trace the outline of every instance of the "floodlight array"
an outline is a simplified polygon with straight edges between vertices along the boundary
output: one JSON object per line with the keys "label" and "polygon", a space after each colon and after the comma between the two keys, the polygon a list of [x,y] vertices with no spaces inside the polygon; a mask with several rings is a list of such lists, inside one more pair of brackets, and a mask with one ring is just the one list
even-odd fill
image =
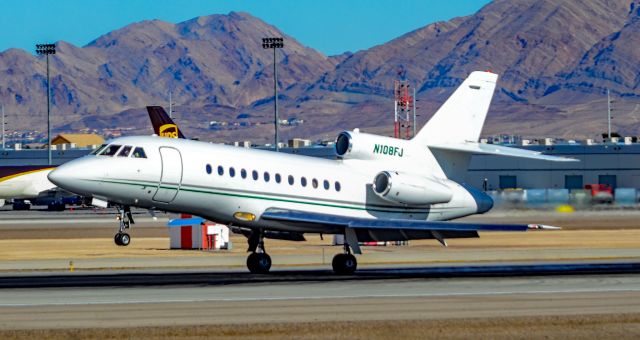
{"label": "floodlight array", "polygon": [[56,52],[56,48],[55,44],[36,44],[36,52],[38,55],[42,55],[55,54]]}
{"label": "floodlight array", "polygon": [[283,38],[279,37],[272,37],[270,38],[263,38],[262,41],[262,46],[264,49],[279,48],[283,48],[284,46],[284,42]]}

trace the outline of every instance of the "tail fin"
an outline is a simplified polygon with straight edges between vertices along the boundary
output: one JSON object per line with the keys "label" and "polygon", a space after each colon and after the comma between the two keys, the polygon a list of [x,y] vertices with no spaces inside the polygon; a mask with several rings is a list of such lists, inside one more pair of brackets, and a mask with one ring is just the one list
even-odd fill
{"label": "tail fin", "polygon": [[154,133],[159,136],[164,137],[178,138],[185,139],[185,137],[182,133],[178,127],[174,122],[167,114],[163,107],[159,106],[147,106],[147,110],[152,124],[153,125]]}
{"label": "tail fin", "polygon": [[447,100],[414,138],[416,142],[426,145],[434,143],[448,143],[477,142],[481,133],[497,81],[499,75],[489,72],[474,71],[468,77]]}

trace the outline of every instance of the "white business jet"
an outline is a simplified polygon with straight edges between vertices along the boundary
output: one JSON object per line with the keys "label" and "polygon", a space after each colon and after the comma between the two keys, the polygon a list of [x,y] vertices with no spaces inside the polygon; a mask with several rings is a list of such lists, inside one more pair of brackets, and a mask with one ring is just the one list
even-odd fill
{"label": "white business jet", "polygon": [[114,239],[120,244],[128,244],[131,238],[124,232],[130,221],[129,206],[188,213],[240,229],[247,236],[249,244],[247,266],[253,273],[267,273],[272,265],[264,245],[263,238],[303,240],[303,233],[342,234],[345,238],[344,252],[333,257],[333,270],[338,273],[354,273],[357,263],[352,253],[361,254],[359,242],[434,239],[445,245],[448,238],[476,238],[479,231],[521,231],[547,228],[540,225],[503,225],[445,222],[452,219],[488,211],[493,205],[492,199],[484,193],[460,182],[467,168],[471,154],[481,153],[555,161],[572,161],[519,149],[477,143],[497,81],[497,75],[489,72],[473,72],[412,140],[403,140],[352,131],[339,133],[335,147],[338,160],[331,160],[222,145],[190,140],[144,136],[116,138],[96,153],[64,164],[49,174],[49,179],[58,186],[81,195],[92,196],[97,204],[111,203],[120,206],[121,229]]}

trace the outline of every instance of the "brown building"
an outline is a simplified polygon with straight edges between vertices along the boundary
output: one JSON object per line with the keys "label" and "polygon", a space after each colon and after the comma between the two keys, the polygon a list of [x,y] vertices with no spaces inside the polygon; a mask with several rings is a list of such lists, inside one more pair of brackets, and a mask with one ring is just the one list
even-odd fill
{"label": "brown building", "polygon": [[104,139],[100,136],[96,134],[68,134],[62,133],[53,138],[51,144],[54,145],[68,144],[69,145],[75,145],[75,147],[86,147],[94,145],[99,145],[104,143]]}

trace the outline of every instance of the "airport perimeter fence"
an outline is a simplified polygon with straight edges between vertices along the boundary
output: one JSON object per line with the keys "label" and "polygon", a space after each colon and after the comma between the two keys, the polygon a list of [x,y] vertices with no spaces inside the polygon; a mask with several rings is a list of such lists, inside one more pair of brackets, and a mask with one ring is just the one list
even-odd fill
{"label": "airport perimeter fence", "polygon": [[491,196],[494,201],[494,207],[498,209],[515,209],[519,208],[526,209],[550,209],[565,206],[570,206],[575,209],[584,210],[598,208],[636,208],[640,207],[640,190],[633,188],[616,188],[613,193],[599,192],[592,194],[592,190],[574,189],[512,189],[488,191],[486,193]]}

